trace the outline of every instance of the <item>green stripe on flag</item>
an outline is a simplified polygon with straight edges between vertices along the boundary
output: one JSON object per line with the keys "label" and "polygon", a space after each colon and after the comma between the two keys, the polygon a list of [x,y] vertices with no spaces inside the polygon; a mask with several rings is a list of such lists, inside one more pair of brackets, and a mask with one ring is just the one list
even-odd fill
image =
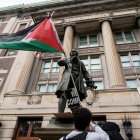
{"label": "green stripe on flag", "polygon": [[55,49],[48,45],[43,43],[36,40],[30,40],[29,42],[19,41],[5,42],[0,42],[0,48],[5,49],[11,49],[20,50],[35,51],[48,52],[46,51],[57,52],[59,51]]}
{"label": "green stripe on flag", "polygon": [[[28,43],[41,49],[41,50],[45,50],[41,52],[47,52],[48,51],[53,52],[57,52],[60,50],[56,50],[56,49],[52,47],[47,44],[44,43],[37,40],[35,40],[31,39],[31,40],[25,42]],[[39,49],[38,51],[40,51]]]}

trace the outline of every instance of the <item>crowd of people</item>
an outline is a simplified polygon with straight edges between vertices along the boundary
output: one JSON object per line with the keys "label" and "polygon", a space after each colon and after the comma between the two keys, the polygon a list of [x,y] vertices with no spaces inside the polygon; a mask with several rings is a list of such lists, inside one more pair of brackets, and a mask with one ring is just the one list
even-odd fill
{"label": "crowd of people", "polygon": [[89,109],[81,107],[75,110],[73,110],[73,117],[75,129],[67,135],[59,139],[62,140],[124,140],[120,133],[120,129],[118,125],[116,123],[112,122],[108,122],[104,124],[102,128],[96,124],[94,122],[93,124],[92,114]]}

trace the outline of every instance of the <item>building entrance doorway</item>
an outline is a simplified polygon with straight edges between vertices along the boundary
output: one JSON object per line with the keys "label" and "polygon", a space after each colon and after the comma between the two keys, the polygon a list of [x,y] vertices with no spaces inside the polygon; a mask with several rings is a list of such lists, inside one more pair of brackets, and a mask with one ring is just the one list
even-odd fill
{"label": "building entrance doorway", "polygon": [[18,125],[16,133],[16,137],[15,140],[39,140],[39,138],[35,136],[34,135],[34,129],[37,128],[41,128],[42,118],[19,118]]}

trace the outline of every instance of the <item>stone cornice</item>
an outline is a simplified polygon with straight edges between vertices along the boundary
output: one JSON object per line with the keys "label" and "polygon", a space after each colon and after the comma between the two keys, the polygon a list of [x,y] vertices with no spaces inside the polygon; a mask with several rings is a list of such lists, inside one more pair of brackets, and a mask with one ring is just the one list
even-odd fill
{"label": "stone cornice", "polygon": [[59,25],[64,24],[76,23],[80,22],[89,21],[95,20],[94,21],[98,20],[99,22],[101,21],[108,20],[112,19],[110,20],[120,17],[135,16],[139,15],[139,9],[128,9],[126,10],[118,11],[114,11],[113,13],[113,11],[101,13],[88,14],[84,14],[76,17],[67,17],[64,19],[58,19],[54,20],[54,23],[58,25],[61,24]]}
{"label": "stone cornice", "polygon": [[41,20],[45,18],[47,14],[48,11],[52,11],[53,10],[55,11],[54,18],[60,18],[70,16],[92,13],[107,11],[115,10],[124,9],[135,7],[140,7],[140,1],[138,0],[133,1],[131,0],[70,0],[66,2],[54,3],[48,4],[44,3],[36,5],[21,5],[11,8],[9,6],[9,9],[3,8],[0,10],[0,15],[4,15],[13,13],[13,14],[17,13],[18,14],[32,14],[35,20]]}
{"label": "stone cornice", "polygon": [[[127,2],[123,0],[121,2],[119,1],[116,2],[112,1],[107,1],[103,3],[95,3],[95,1],[93,2],[88,2],[85,4],[78,5],[78,4],[73,6],[73,4],[72,4],[69,6],[67,6],[59,7],[59,9],[55,8],[51,9],[55,11],[55,13],[53,17],[54,19],[58,18],[62,18],[69,17],[77,15],[82,15],[86,13],[86,14],[97,13],[107,11],[121,10],[124,9],[124,10],[130,8],[139,8],[140,6],[140,1],[134,0],[136,1],[127,1]],[[47,13],[47,9],[48,11],[47,7],[45,11],[45,9],[39,10],[36,12],[32,12],[32,15],[35,20],[35,21],[39,21],[46,17]]]}

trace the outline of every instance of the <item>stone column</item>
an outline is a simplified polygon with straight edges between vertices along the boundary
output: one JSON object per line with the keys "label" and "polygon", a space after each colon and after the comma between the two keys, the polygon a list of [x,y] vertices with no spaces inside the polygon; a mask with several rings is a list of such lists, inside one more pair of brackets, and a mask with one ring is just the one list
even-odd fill
{"label": "stone column", "polygon": [[104,21],[102,24],[102,31],[104,46],[106,61],[108,71],[110,87],[115,88],[119,86],[120,88],[120,86],[124,86],[125,84],[124,85],[124,80],[121,66],[118,54],[116,48],[114,39],[113,35],[109,21]]}
{"label": "stone column", "polygon": [[23,51],[19,51],[17,56],[11,69],[6,82],[5,86],[3,90],[3,94],[7,93],[12,94],[14,93],[15,94],[25,93],[29,78],[30,78],[30,76],[35,57],[33,52]]}
{"label": "stone column", "polygon": [[[72,49],[73,45],[73,38],[74,30],[72,24],[71,26],[69,25],[67,26],[66,27],[64,37],[63,43],[63,47],[66,57],[69,58],[70,57],[70,53]],[[64,67],[60,67],[59,75],[58,80],[58,84],[61,80],[62,74],[64,70]],[[62,56],[63,59],[65,57],[63,53]]]}
{"label": "stone column", "polygon": [[67,26],[65,30],[65,32],[63,44],[63,48],[66,55],[66,57],[70,57],[70,53],[72,49],[73,43],[73,37],[74,31],[73,26]]}
{"label": "stone column", "polygon": [[5,34],[11,33],[12,29],[12,28],[16,22],[17,18],[17,16],[13,16],[15,17],[11,17],[11,18],[8,22],[2,33]]}

